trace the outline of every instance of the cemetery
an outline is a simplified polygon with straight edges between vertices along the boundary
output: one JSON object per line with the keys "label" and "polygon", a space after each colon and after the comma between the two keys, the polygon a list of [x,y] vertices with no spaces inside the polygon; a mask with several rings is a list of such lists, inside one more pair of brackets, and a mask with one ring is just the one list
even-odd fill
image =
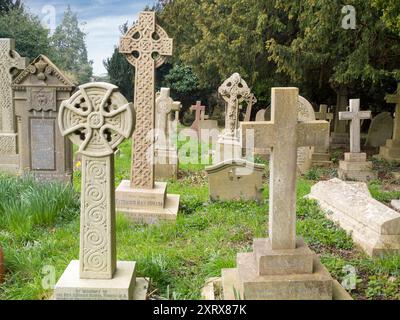
{"label": "cemetery", "polygon": [[[234,0],[224,5],[217,1],[143,1],[127,22],[122,20],[112,43],[102,42],[103,49],[112,56],[102,56],[101,65],[107,75],[95,75],[96,61],[90,61],[91,50],[90,33],[84,33],[74,6],[66,7],[53,31],[41,24],[31,1],[0,0],[0,300],[238,300],[400,300],[400,60],[400,5],[385,6],[381,1],[362,2],[343,8],[339,1],[315,3],[307,0],[301,9],[292,0],[286,5],[276,0],[252,2],[242,9],[243,1]],[[379,38],[374,48],[366,36],[372,34]],[[25,28],[23,33],[13,20],[18,19]],[[25,34],[28,29],[33,29],[37,38]],[[372,15],[354,15],[358,11]]]}

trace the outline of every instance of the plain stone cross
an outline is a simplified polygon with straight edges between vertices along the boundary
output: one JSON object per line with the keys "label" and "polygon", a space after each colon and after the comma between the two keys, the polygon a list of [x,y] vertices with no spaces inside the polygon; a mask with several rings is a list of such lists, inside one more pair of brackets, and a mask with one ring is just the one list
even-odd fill
{"label": "plain stone cross", "polygon": [[360,153],[361,151],[360,142],[361,120],[366,119],[371,119],[371,111],[360,111],[360,99],[351,99],[350,104],[349,111],[345,112],[339,112],[339,120],[351,120],[350,131],[350,153]]}
{"label": "plain stone cross", "polygon": [[155,127],[154,121],[155,117],[155,69],[161,66],[166,60],[167,56],[172,56],[173,39],[169,38],[167,34],[156,22],[156,16],[155,12],[140,12],[138,23],[132,27],[122,39],[120,43],[119,52],[124,54],[129,62],[136,68],[135,75],[135,90],[134,105],[137,116],[137,124],[133,139],[133,147],[131,185],[132,188],[143,189],[154,189],[154,138],[149,140],[149,134],[151,134]]}
{"label": "plain stone cross", "polygon": [[329,122],[333,120],[333,114],[328,112],[328,106],[326,105],[320,105],[320,107],[319,112],[316,112],[315,115],[317,120],[324,120],[329,121]]}
{"label": "plain stone cross", "polygon": [[200,128],[200,121],[204,121],[205,111],[205,106],[203,106],[201,105],[201,101],[197,101],[196,104],[196,105],[191,106],[190,110],[193,111],[195,111],[195,119],[191,127],[192,129],[197,131],[199,134]]}
{"label": "plain stone cross", "polygon": [[397,140],[396,141],[400,140],[400,82],[396,93],[392,95],[387,95],[385,99],[387,103],[394,104],[396,104],[395,117],[394,127],[393,140]]}
{"label": "plain stone cross", "polygon": [[238,73],[235,73],[222,84],[218,91],[221,96],[227,104],[225,119],[225,130],[224,135],[231,137],[236,137],[236,132],[238,128],[239,120],[239,107],[240,103],[249,99],[251,92],[247,84],[241,77]]}
{"label": "plain stone cross", "polygon": [[272,148],[270,176],[269,236],[273,250],[296,249],[296,189],[297,167],[297,151],[298,147],[314,146],[326,143],[326,137],[329,130],[329,124],[325,121],[316,121],[298,122],[299,90],[295,88],[272,88],[271,122],[241,122],[242,136],[244,142],[247,136],[254,134],[254,145],[264,149]]}
{"label": "plain stone cross", "polygon": [[15,51],[15,41],[12,39],[0,39],[0,133],[15,133],[15,125],[13,103],[12,86],[11,88],[12,78],[11,69],[17,69],[21,70],[25,68],[27,63],[26,58],[22,58]]}
{"label": "plain stone cross", "polygon": [[79,87],[79,91],[74,94],[70,99],[63,102],[60,109],[59,118],[59,125],[62,135],[69,137],[72,142],[79,147],[79,152],[82,156],[81,218],[80,241],[80,279],[112,279],[116,269],[115,193],[114,178],[114,153],[118,146],[125,138],[129,138],[133,133],[135,115],[132,106],[119,92],[116,86],[104,83],[91,83]]}

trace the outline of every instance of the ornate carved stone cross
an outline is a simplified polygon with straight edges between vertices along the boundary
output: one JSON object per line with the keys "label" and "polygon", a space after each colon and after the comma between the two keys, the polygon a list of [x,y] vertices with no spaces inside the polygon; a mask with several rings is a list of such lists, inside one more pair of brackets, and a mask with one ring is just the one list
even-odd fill
{"label": "ornate carved stone cross", "polygon": [[115,199],[114,172],[114,153],[120,143],[131,136],[134,128],[134,121],[135,117],[132,105],[120,94],[116,86],[104,83],[91,83],[79,87],[79,91],[70,98],[62,103],[59,114],[59,126],[63,136],[69,137],[72,142],[79,147],[79,151],[82,155],[81,221],[80,240],[80,279],[112,279],[116,268]]}
{"label": "ornate carved stone cross", "polygon": [[339,112],[339,120],[351,120],[350,131],[350,153],[361,153],[360,142],[361,120],[366,119],[371,119],[371,111],[360,111],[360,99],[351,99],[350,101],[349,112]]}
{"label": "ornate carved stone cross", "polygon": [[316,112],[315,115],[317,120],[325,120],[329,122],[333,120],[333,113],[330,113],[328,110],[328,106],[326,105],[320,105],[320,107],[319,112]]}
{"label": "ornate carved stone cross", "polygon": [[222,84],[218,91],[221,96],[227,104],[226,110],[225,121],[225,130],[224,135],[231,137],[236,137],[239,123],[239,107],[240,103],[248,100],[251,93],[249,88],[246,83],[241,77],[238,73],[235,73]]}
{"label": "ornate carved stone cross", "polygon": [[246,134],[254,134],[254,145],[260,148],[272,148],[270,176],[270,200],[269,231],[271,246],[273,250],[296,248],[296,198],[297,154],[298,147],[314,146],[325,143],[329,125],[326,121],[298,121],[299,92],[298,88],[272,88],[271,122],[241,122],[242,140],[246,141]]}
{"label": "ornate carved stone cross", "polygon": [[196,105],[191,106],[190,110],[193,111],[195,111],[195,120],[190,128],[198,132],[199,135],[200,131],[200,121],[204,121],[205,110],[205,106],[202,106],[201,101],[197,101],[196,104]]}
{"label": "ornate carved stone cross", "polygon": [[257,99],[253,93],[251,93],[248,98],[247,103],[247,107],[245,116],[244,120],[245,122],[249,122],[251,118],[252,109],[255,104],[257,103]]}
{"label": "ornate carved stone cross", "polygon": [[400,82],[396,93],[392,95],[387,95],[385,98],[386,102],[392,104],[396,104],[395,117],[394,127],[393,140],[398,141],[400,141]]}
{"label": "ornate carved stone cross", "polygon": [[120,43],[119,52],[124,54],[129,62],[136,68],[135,77],[135,90],[134,105],[137,115],[137,124],[133,139],[133,147],[131,185],[132,188],[145,189],[153,189],[154,185],[154,137],[149,139],[149,135],[155,129],[155,69],[161,66],[165,61],[167,57],[172,55],[173,41],[161,27],[156,24],[156,17],[155,12],[140,12],[138,23],[132,27],[122,39]]}
{"label": "ornate carved stone cross", "polygon": [[21,57],[15,50],[15,41],[12,39],[0,39],[0,112],[0,132],[5,133],[14,133],[15,131],[14,111],[12,105],[12,90],[11,86],[12,80],[12,75],[10,71],[14,68],[21,70],[25,68],[27,63],[26,59]]}

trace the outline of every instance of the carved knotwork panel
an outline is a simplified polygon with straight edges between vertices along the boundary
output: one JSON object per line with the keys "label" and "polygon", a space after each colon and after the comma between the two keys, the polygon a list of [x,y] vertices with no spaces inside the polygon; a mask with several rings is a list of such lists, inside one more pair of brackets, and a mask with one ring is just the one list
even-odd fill
{"label": "carved knotwork panel", "polygon": [[113,154],[118,145],[126,138],[131,136],[134,126],[134,111],[123,95],[119,93],[118,88],[113,85],[105,83],[90,83],[79,87],[79,91],[74,94],[70,99],[63,102],[60,109],[59,116],[59,126],[63,135],[69,137],[73,143],[79,146],[79,152],[85,155],[95,157],[101,157]]}

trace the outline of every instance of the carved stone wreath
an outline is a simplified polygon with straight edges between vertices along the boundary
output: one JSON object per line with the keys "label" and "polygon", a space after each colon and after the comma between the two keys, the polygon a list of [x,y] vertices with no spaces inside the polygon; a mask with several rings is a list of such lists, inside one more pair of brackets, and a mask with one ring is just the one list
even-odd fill
{"label": "carved stone wreath", "polygon": [[80,148],[78,152],[86,156],[99,157],[107,156],[113,154],[120,143],[126,138],[131,136],[135,126],[135,115],[132,106],[120,92],[116,86],[106,83],[89,83],[79,87],[79,89],[69,100],[63,101],[59,114],[59,126],[63,136],[68,136],[71,141]]}

